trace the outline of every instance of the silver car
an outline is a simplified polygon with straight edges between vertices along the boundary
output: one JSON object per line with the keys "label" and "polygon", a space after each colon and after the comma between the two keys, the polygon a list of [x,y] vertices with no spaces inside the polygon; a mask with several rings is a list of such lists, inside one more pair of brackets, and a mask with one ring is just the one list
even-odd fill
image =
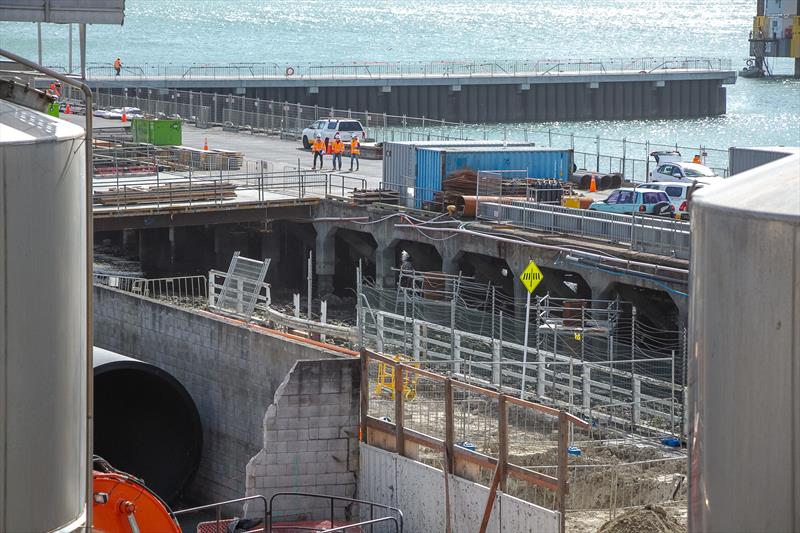
{"label": "silver car", "polygon": [[683,182],[690,183],[694,181],[702,181],[706,182],[720,179],[713,170],[703,164],[675,161],[663,163],[658,165],[656,169],[650,172],[648,180],[656,182],[660,181]]}

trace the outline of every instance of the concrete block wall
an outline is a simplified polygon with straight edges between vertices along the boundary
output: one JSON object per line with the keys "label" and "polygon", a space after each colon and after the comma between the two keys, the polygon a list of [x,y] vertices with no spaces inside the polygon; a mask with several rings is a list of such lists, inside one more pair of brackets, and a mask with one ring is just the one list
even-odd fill
{"label": "concrete block wall", "polygon": [[[289,491],[352,497],[356,495],[356,478],[359,467],[358,429],[359,423],[359,393],[360,373],[357,359],[331,359],[314,361],[297,361],[275,393],[274,402],[267,410],[263,425],[263,447],[247,465],[247,495],[263,494],[268,500],[276,493]],[[294,497],[278,498],[273,507],[277,519],[318,519],[330,517],[330,505],[328,501]],[[346,517],[345,505],[336,503],[337,518]],[[247,509],[257,514],[260,509]]]}
{"label": "concrete block wall", "polygon": [[248,462],[263,446],[263,428],[264,415],[273,400],[275,392],[297,360],[336,357],[334,352],[271,334],[266,329],[206,313],[173,306],[112,289],[94,286],[94,345],[156,365],[177,378],[192,396],[198,408],[203,428],[203,448],[199,469],[186,495],[187,502],[206,503],[242,497],[245,491],[245,468]]}
{"label": "concrete block wall", "polygon": [[[445,531],[445,497],[444,476],[442,471],[408,458],[368,445],[360,443],[359,498],[398,508],[404,513],[404,531]],[[502,493],[498,491],[487,530],[492,533],[557,533],[559,528],[559,513]],[[451,474],[449,482],[452,530],[456,532],[478,531],[489,494],[489,488]]]}

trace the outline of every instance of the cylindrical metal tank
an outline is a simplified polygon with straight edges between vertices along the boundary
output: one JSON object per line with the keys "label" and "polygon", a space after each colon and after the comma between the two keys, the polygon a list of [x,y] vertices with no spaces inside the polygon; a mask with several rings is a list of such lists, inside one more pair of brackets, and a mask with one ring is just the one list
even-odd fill
{"label": "cylindrical metal tank", "polygon": [[751,532],[800,531],[800,156],[790,156],[746,172],[695,193],[692,200],[692,238],[690,316],[689,413],[688,418],[690,442],[689,525],[690,532]]}
{"label": "cylindrical metal tank", "polygon": [[186,389],[170,374],[154,365],[103,349],[95,347],[93,351],[94,379],[94,454],[102,457],[117,469],[140,477],[149,488],[169,503],[175,503],[194,476],[200,461],[202,445],[202,427],[196,404]]}
{"label": "cylindrical metal tank", "polygon": [[0,532],[69,531],[82,523],[85,515],[86,447],[86,253],[87,249],[86,220],[84,130],[78,126],[0,99]]}

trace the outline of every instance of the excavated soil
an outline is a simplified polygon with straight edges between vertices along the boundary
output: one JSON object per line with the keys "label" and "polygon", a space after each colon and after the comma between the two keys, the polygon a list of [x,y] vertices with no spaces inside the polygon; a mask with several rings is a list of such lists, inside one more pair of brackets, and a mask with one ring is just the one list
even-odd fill
{"label": "excavated soil", "polygon": [[596,533],[639,533],[643,532],[654,533],[686,533],[686,528],[671,516],[667,512],[664,508],[654,505],[647,505],[640,508],[632,509],[603,524]]}

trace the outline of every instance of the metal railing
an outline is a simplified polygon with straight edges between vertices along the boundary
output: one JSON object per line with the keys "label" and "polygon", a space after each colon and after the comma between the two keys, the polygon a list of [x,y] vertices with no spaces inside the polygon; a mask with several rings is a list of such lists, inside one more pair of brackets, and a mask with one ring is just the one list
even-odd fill
{"label": "metal railing", "polygon": [[540,146],[570,148],[575,151],[575,162],[578,167],[599,172],[619,172],[632,181],[646,181],[649,172],[655,165],[650,156],[653,151],[676,150],[686,154],[700,154],[706,164],[722,176],[728,176],[728,150],[703,147],[609,138],[520,124],[472,124],[439,120],[434,118],[376,113],[363,110],[340,109],[250,98],[243,96],[160,89],[129,89],[127,96],[109,94],[98,91],[96,98],[98,108],[109,107],[136,107],[147,113],[157,115],[178,116],[201,127],[226,124],[229,128],[255,133],[289,134],[300,138],[303,130],[315,121],[332,117],[344,117],[359,120],[366,129],[369,137],[377,142],[404,141],[499,140],[532,142]]}
{"label": "metal railing", "polygon": [[[208,279],[208,305],[209,309],[226,311],[242,315],[249,309],[247,316],[249,319],[255,311],[265,313],[271,303],[271,285],[265,282],[258,283],[257,287],[253,287],[253,280],[210,269]],[[228,295],[223,297],[223,290],[226,286]],[[247,295],[247,287],[252,287],[251,293]],[[252,302],[248,301],[253,293],[255,298]]]}
{"label": "metal railing", "polygon": [[153,299],[171,301],[175,303],[185,303],[204,304],[208,297],[207,292],[208,282],[203,275],[192,276],[157,278],[153,279],[96,273],[92,276],[94,284],[108,287]]}
{"label": "metal railing", "polygon": [[349,199],[354,191],[366,188],[366,180],[360,178],[302,170],[293,170],[269,172],[245,171],[238,173],[218,172],[210,175],[203,173],[168,173],[157,170],[154,175],[136,176],[126,176],[119,172],[109,177],[95,177],[93,186],[94,194],[95,216],[153,207],[157,209],[177,207],[203,209],[213,206],[253,204],[260,205],[278,201],[282,198],[297,200],[331,198]]}
{"label": "metal railing", "polygon": [[[277,498],[303,498],[328,500],[329,506],[329,516],[330,528],[325,529],[320,533],[329,533],[343,531],[348,531],[352,528],[369,525],[372,532],[375,524],[390,522],[394,525],[395,532],[403,533],[403,514],[400,509],[386,505],[369,501],[346,497],[300,492],[279,492],[272,495],[267,510],[266,532],[277,532],[283,530],[299,530],[320,531],[318,527],[314,528],[298,526],[290,524],[277,526],[273,525],[274,515],[274,503]],[[358,522],[339,526],[335,526],[336,513],[335,502],[345,502],[349,505],[368,506],[369,510],[369,518]],[[375,518],[375,508],[394,513],[390,516]]]}
{"label": "metal railing", "polygon": [[250,501],[259,500],[263,503],[263,524],[268,524],[269,510],[268,503],[265,496],[261,495],[250,496],[224,501],[196,507],[171,512],[173,516],[181,516],[196,513],[201,511],[213,509],[216,513],[215,526],[215,533],[220,533],[228,531],[228,524],[229,520],[222,519],[221,512],[223,506],[228,505],[242,503],[246,503]]}
{"label": "metal railing", "polygon": [[478,206],[478,217],[530,229],[597,238],[617,244],[627,245],[633,250],[680,258],[689,260],[691,238],[689,222],[651,216],[625,215],[573,209],[538,203],[519,201],[511,201],[510,205],[491,202],[480,202]]}
{"label": "metal railing", "polygon": [[[730,59],[703,57],[652,57],[646,58],[552,59],[533,60],[443,61],[365,62],[316,64],[312,63],[281,64],[277,63],[229,63],[225,64],[201,63],[184,64],[160,63],[147,63],[135,65],[124,65],[118,75],[110,63],[91,63],[85,68],[88,80],[107,79],[167,79],[190,80],[213,79],[307,79],[362,78],[373,79],[419,77],[505,77],[525,75],[551,76],[564,74],[613,73],[619,72],[645,74],[661,71],[729,71],[732,64]],[[52,67],[63,71],[65,67]]]}
{"label": "metal railing", "polygon": [[[270,285],[265,282],[261,283],[252,310],[248,312],[247,299],[253,294],[247,291],[248,280],[215,270],[210,270],[208,278],[208,307],[216,312],[237,317],[248,322],[253,321],[270,324],[282,328],[306,331],[314,336],[323,340],[329,337],[343,340],[349,343],[356,339],[356,332],[354,328],[327,323],[324,311],[319,321],[312,318],[301,318],[299,310],[299,296],[294,316],[287,315],[271,307],[271,293]],[[222,303],[221,294],[228,279],[228,295]],[[321,306],[327,306],[323,300]]]}

